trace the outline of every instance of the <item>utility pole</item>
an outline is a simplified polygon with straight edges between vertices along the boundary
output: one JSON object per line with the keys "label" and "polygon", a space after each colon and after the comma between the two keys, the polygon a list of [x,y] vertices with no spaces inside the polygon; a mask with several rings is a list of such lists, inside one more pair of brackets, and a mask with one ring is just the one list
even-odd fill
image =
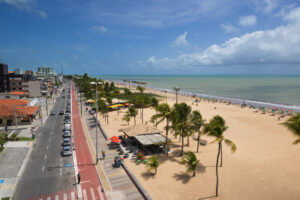
{"label": "utility pole", "polygon": [[18,126],[17,120],[16,109],[16,104],[14,104],[14,111],[15,121],[15,125],[17,129]]}
{"label": "utility pole", "polygon": [[48,100],[47,102],[48,97],[48,93],[47,91],[46,100],[46,110],[48,116]]}

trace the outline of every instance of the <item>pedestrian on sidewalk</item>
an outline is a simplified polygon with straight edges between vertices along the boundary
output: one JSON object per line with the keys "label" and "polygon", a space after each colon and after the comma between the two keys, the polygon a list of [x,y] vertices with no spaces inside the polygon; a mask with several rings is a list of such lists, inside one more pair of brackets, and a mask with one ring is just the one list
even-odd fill
{"label": "pedestrian on sidewalk", "polygon": [[80,173],[77,174],[78,184],[80,184],[80,180],[81,178]]}
{"label": "pedestrian on sidewalk", "polygon": [[105,158],[105,152],[102,148],[102,154],[104,160]]}

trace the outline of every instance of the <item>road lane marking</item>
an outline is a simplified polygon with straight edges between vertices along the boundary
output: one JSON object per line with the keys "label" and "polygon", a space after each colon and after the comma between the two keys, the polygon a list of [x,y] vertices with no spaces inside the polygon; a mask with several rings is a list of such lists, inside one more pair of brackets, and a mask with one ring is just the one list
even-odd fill
{"label": "road lane marking", "polygon": [[45,154],[45,159],[47,159],[47,156]]}
{"label": "road lane marking", "polygon": [[83,198],[84,200],[88,200],[87,194],[85,189],[83,189]]}
{"label": "road lane marking", "polygon": [[59,200],[59,196],[57,194],[55,197],[55,200]]}
{"label": "road lane marking", "polygon": [[99,185],[97,188],[100,198],[100,200],[104,200],[104,197],[102,193],[101,188]]}
{"label": "road lane marking", "polygon": [[64,193],[64,200],[67,200],[67,195],[68,194]]}
{"label": "road lane marking", "polygon": [[44,171],[44,166],[43,164],[42,171]]}
{"label": "road lane marking", "polygon": [[49,146],[48,144],[47,147],[47,151],[49,147]]}
{"label": "road lane marking", "polygon": [[92,200],[96,200],[96,199],[93,188],[90,188],[90,191],[92,196]]}
{"label": "road lane marking", "polygon": [[51,200],[51,197],[47,197],[47,200]]}
{"label": "road lane marking", "polygon": [[90,180],[86,180],[88,181],[81,181],[81,184],[90,182]]}
{"label": "road lane marking", "polygon": [[75,200],[75,196],[74,192],[71,192],[71,200]]}

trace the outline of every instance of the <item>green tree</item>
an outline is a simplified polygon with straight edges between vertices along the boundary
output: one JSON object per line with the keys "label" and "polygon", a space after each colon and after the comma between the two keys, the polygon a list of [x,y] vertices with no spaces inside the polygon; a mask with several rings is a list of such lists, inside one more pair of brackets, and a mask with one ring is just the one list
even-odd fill
{"label": "green tree", "polygon": [[206,120],[203,120],[201,113],[198,111],[193,111],[190,117],[190,121],[192,126],[192,130],[197,133],[198,133],[197,142],[197,153],[199,152],[200,140],[200,136],[202,132],[201,133],[201,128],[203,125],[205,121]]}
{"label": "green tree", "polygon": [[292,132],[294,135],[298,137],[298,139],[296,139],[293,143],[293,144],[297,144],[300,143],[300,114],[298,114],[294,116],[289,118],[289,119],[285,122],[281,124],[288,128],[288,130]]}
{"label": "green tree", "polygon": [[108,125],[109,122],[108,121],[108,116],[109,108],[107,104],[106,104],[104,100],[100,99],[98,101],[98,109],[103,115]]}
{"label": "green tree", "polygon": [[[168,104],[164,103],[163,103],[159,105],[155,108],[155,109],[157,113],[158,114],[156,114],[152,116],[150,121],[153,123],[156,121],[157,121],[156,124],[157,125],[166,120],[166,124],[165,128],[166,132],[166,153],[168,157],[168,133],[170,126],[169,128],[169,123],[171,115],[171,109]],[[156,120],[159,119],[159,121]]]}
{"label": "green tree", "polygon": [[157,173],[157,168],[159,167],[159,163],[158,156],[156,155],[154,155],[148,159],[148,162],[146,166],[150,171],[153,171],[154,169],[154,175],[158,174]]}
{"label": "green tree", "polygon": [[4,144],[8,141],[8,134],[6,133],[1,133],[0,136],[0,145],[2,149],[4,148]]}
{"label": "green tree", "polygon": [[126,97],[128,97],[132,95],[132,92],[127,88],[122,89],[124,90],[124,93]]}
{"label": "green tree", "polygon": [[218,151],[216,163],[216,196],[218,196],[218,189],[219,179],[218,174],[219,158],[221,153],[221,165],[220,165],[222,168],[222,143],[224,140],[226,144],[230,146],[231,146],[231,151],[234,152],[236,151],[236,146],[231,140],[224,138],[223,132],[224,133],[227,129],[228,128],[225,124],[225,121],[221,116],[217,115],[212,118],[209,123],[204,126],[204,133],[206,133],[210,136],[215,137],[215,139],[212,143],[218,142]]}
{"label": "green tree", "polygon": [[196,156],[192,151],[187,151],[189,152],[185,152],[184,156],[182,157],[182,161],[179,163],[187,166],[187,171],[185,172],[189,173],[193,173],[193,177],[195,177],[196,173],[195,174],[198,165],[199,163],[199,161]]}
{"label": "green tree", "polygon": [[142,95],[143,93],[145,89],[145,88],[141,86],[137,86],[136,90],[137,89]]}
{"label": "green tree", "polygon": [[130,118],[130,117],[129,113],[126,113],[123,118],[123,120],[127,122],[129,126]]}
{"label": "green tree", "polygon": [[120,91],[116,88],[113,92],[113,96],[117,98],[118,102],[117,101],[118,105],[118,116],[119,114],[119,109],[120,111],[119,103]]}
{"label": "green tree", "polygon": [[136,116],[138,113],[137,109],[133,106],[130,106],[128,110],[128,112],[129,116],[134,117],[134,120],[136,126]]}
{"label": "green tree", "polygon": [[182,144],[181,152],[180,156],[182,156],[184,151],[183,152],[184,144],[184,137],[188,135],[189,128],[188,124],[189,118],[191,111],[191,107],[189,106],[185,103],[181,103],[179,104],[174,104],[174,108],[172,110],[171,114],[172,128],[175,132],[175,134],[179,134],[181,136],[181,140]]}

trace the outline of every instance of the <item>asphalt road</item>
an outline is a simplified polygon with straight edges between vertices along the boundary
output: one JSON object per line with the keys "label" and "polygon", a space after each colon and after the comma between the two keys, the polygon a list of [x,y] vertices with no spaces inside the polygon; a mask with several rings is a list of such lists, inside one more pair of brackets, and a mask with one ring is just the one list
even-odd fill
{"label": "asphalt road", "polygon": [[35,197],[47,195],[63,191],[76,189],[76,179],[74,175],[74,167],[65,167],[65,164],[73,164],[73,160],[72,156],[66,157],[61,156],[62,147],[63,123],[64,115],[58,115],[59,111],[65,110],[67,98],[60,98],[64,95],[67,97],[67,92],[64,93],[57,100],[53,108],[56,112],[56,115],[49,116],[42,129],[37,133],[37,141],[35,146],[28,161],[28,163],[18,184],[13,199],[18,199],[18,200],[34,198]]}

